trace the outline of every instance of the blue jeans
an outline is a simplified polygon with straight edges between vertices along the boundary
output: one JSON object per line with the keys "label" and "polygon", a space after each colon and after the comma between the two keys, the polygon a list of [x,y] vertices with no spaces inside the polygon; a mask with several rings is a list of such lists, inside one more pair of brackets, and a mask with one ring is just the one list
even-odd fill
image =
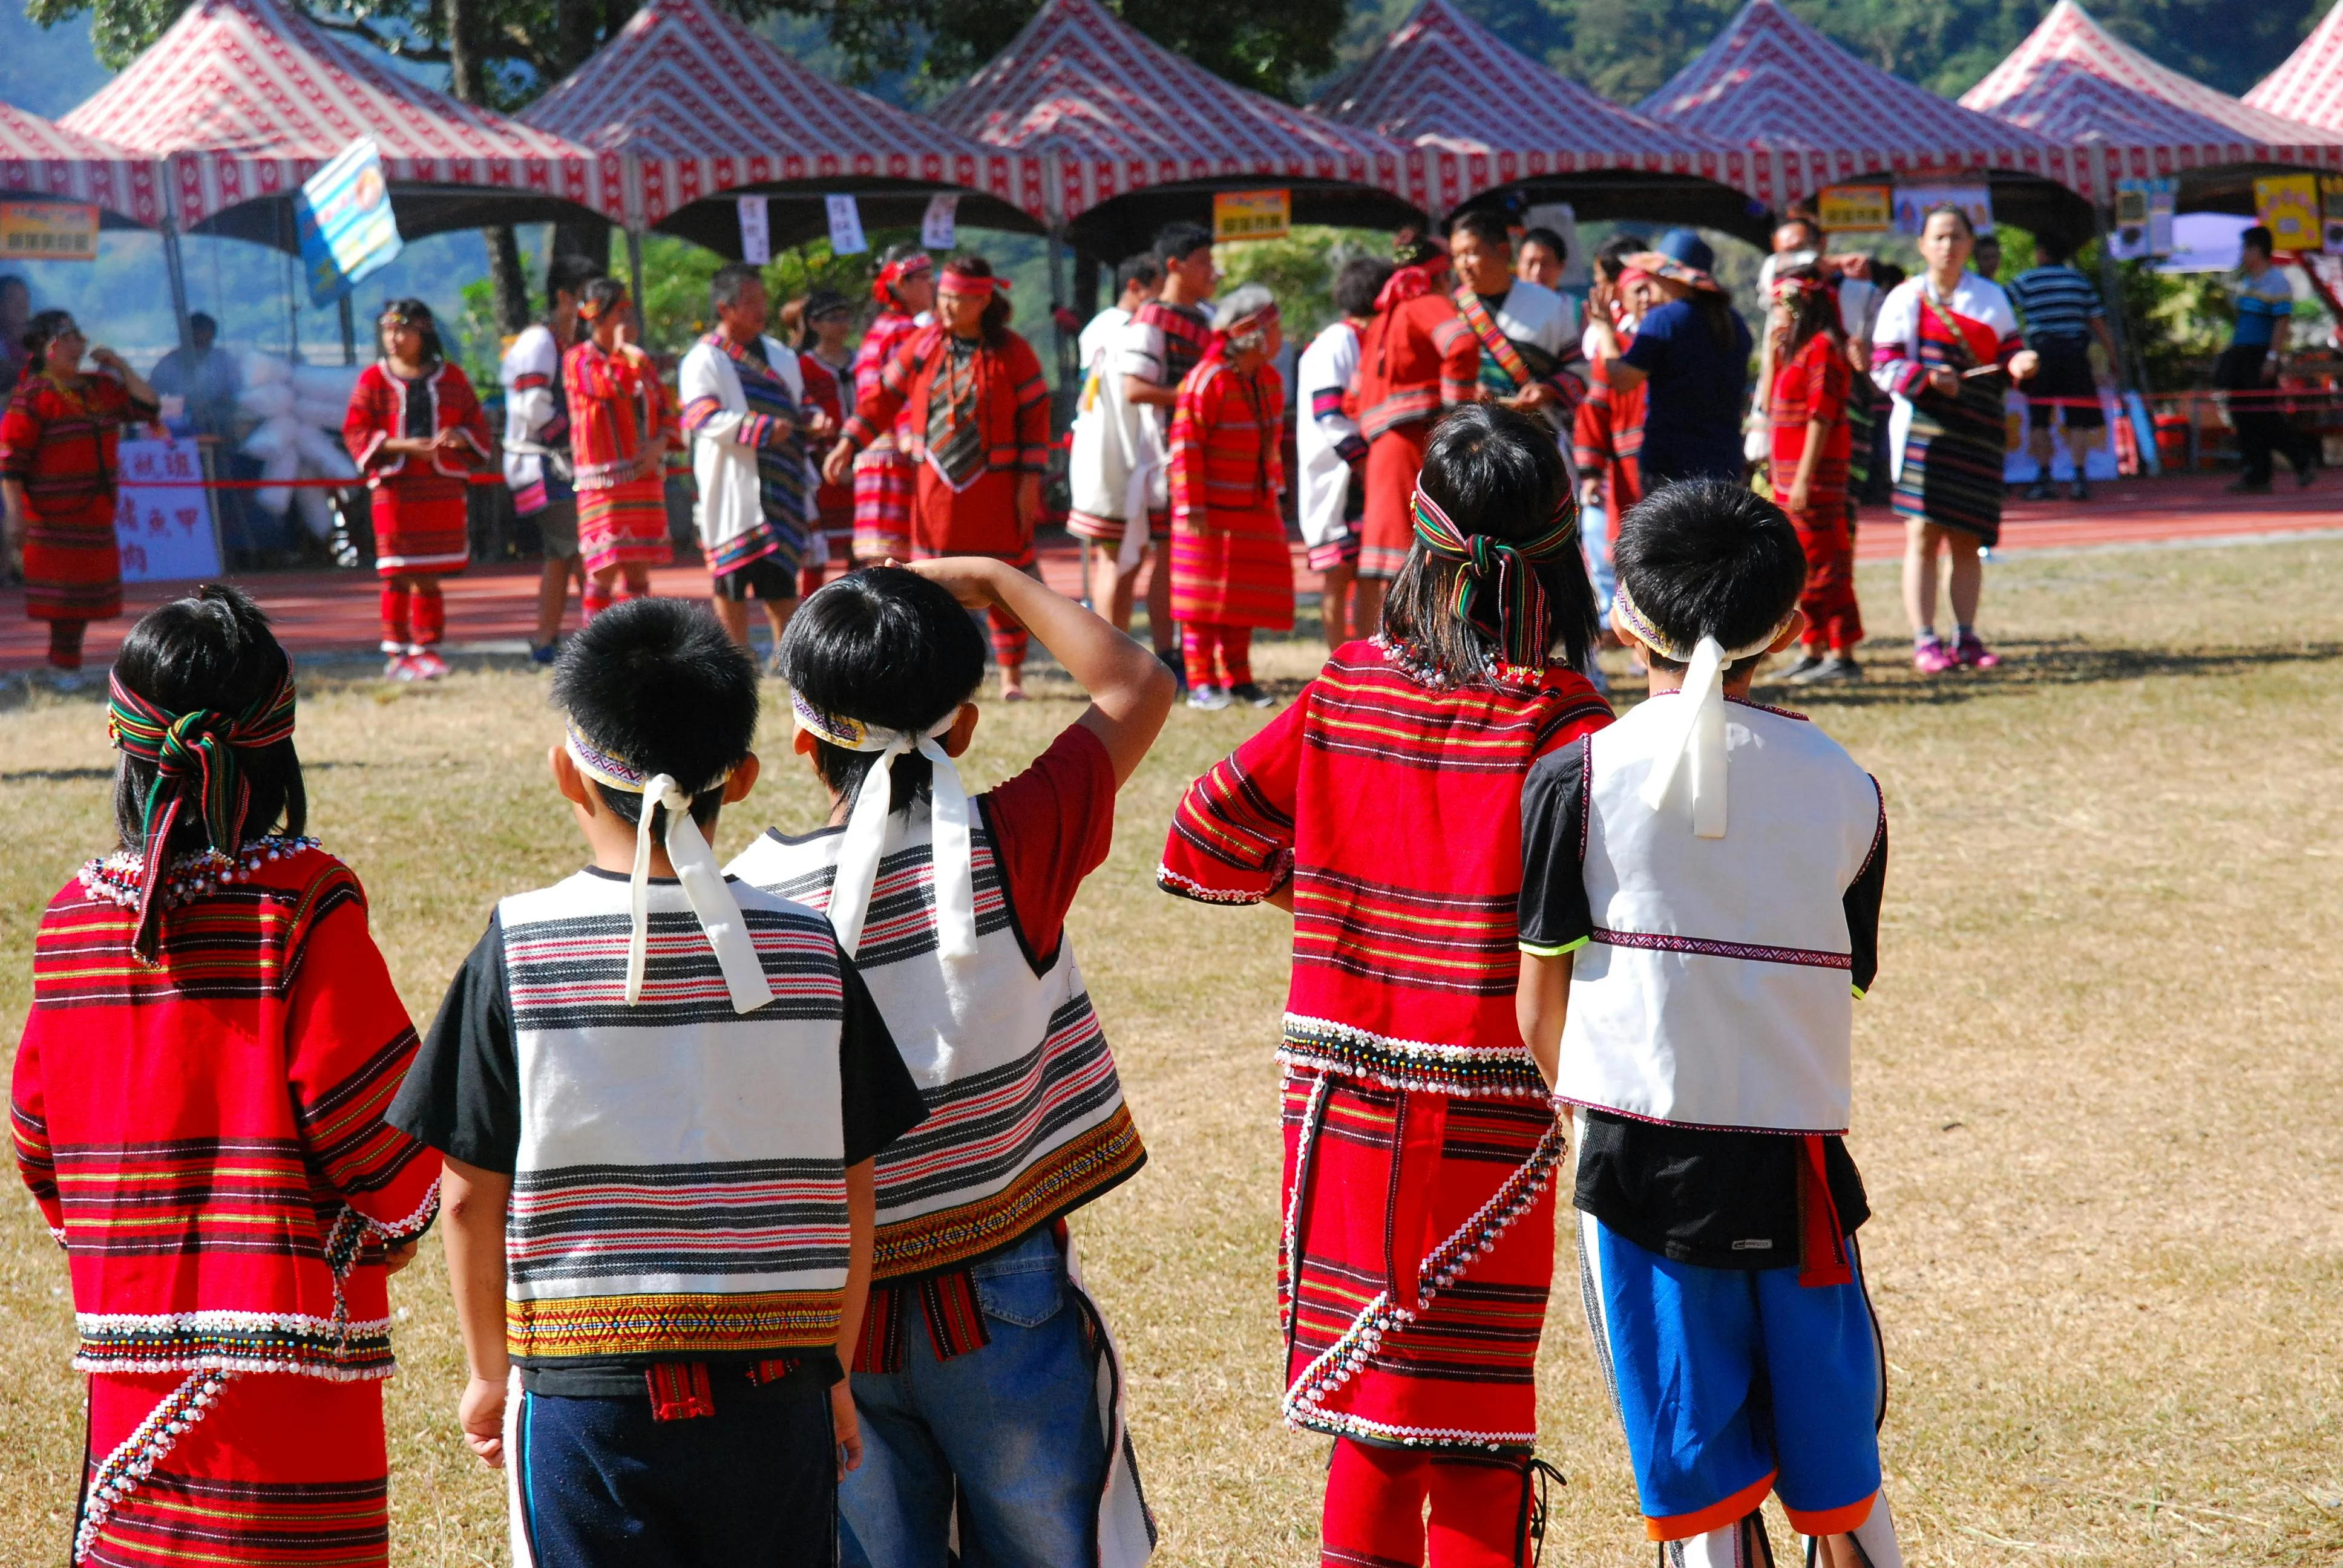
{"label": "blue jeans", "polygon": [[1600,503],[1583,506],[1580,514],[1580,538],[1591,584],[1594,589],[1598,614],[1607,620],[1612,598],[1617,587],[1605,510]]}
{"label": "blue jeans", "polygon": [[840,1560],[845,1568],[945,1568],[956,1479],[963,1514],[958,1560],[963,1568],[1057,1568],[1095,1561],[1098,1510],[1108,1460],[1095,1399],[1096,1360],[1081,1312],[1071,1301],[1063,1254],[1047,1228],[971,1271],[991,1342],[982,1349],[939,1363],[915,1312],[903,1334],[903,1366],[894,1373],[853,1373],[852,1383],[865,1444],[864,1462],[840,1485]]}

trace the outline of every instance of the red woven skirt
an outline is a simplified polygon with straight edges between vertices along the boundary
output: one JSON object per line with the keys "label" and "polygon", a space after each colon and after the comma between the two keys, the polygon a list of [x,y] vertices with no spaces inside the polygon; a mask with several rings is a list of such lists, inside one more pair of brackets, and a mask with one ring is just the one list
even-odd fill
{"label": "red woven skirt", "polygon": [[1172,619],[1273,629],[1291,628],[1294,612],[1292,566],[1282,518],[1273,506],[1243,510],[1208,508],[1201,528],[1192,527],[1193,518],[1174,529],[1172,543]]}
{"label": "red woven skirt", "polygon": [[110,618],[122,613],[122,583],[116,504],[111,498],[96,497],[78,508],[43,514],[28,511],[23,551],[26,614],[31,619],[80,621]]}
{"label": "red woven skirt", "polygon": [[1413,542],[1413,495],[1423,464],[1432,427],[1431,420],[1417,420],[1393,427],[1374,438],[1369,447],[1364,480],[1364,508],[1360,526],[1361,542],[1358,574],[1372,580],[1395,578]]}
{"label": "red woven skirt", "polygon": [[1791,515],[1807,562],[1807,576],[1799,606],[1808,619],[1803,640],[1808,648],[1852,649],[1863,641],[1865,634],[1856,597],[1851,511],[1844,493],[1811,495],[1809,510]]}
{"label": "red woven skirt", "polygon": [[649,477],[603,488],[582,489],[578,492],[579,548],[585,571],[591,575],[610,568],[634,564],[654,566],[669,564],[673,558],[663,480]]}
{"label": "red woven skirt", "polygon": [[383,577],[445,576],[462,572],[470,560],[466,484],[442,477],[393,477],[373,490],[372,511],[377,573]]}
{"label": "red woven skirt", "polygon": [[891,448],[860,453],[853,466],[853,509],[854,553],[858,560],[874,561],[889,557],[902,558],[908,556],[912,508],[917,487],[917,467],[907,457]]}
{"label": "red woven skirt", "polygon": [[95,1519],[86,1568],[184,1568],[192,1563],[266,1564],[271,1568],[375,1568],[388,1562],[387,1471],[380,1381],[339,1382],[287,1374],[246,1373],[230,1377],[186,1425],[134,1489],[108,1502],[94,1490],[101,1470],[108,1481],[119,1473],[107,1458],[190,1379],[188,1374],[94,1375],[90,1380],[90,1433],[79,1526]]}
{"label": "red woven skirt", "polygon": [[921,464],[917,472],[917,495],[911,517],[911,553],[920,558],[969,554],[1016,558],[1032,549],[1032,534],[1017,519],[1016,493],[1021,474],[1011,468],[987,469],[962,490],[954,491],[930,464]]}
{"label": "red woven skirt", "polygon": [[1285,1417],[1307,1430],[1405,1446],[1528,1449],[1536,1440],[1534,1362],[1551,1285],[1554,1241],[1553,1186],[1565,1145],[1563,1126],[1545,1102],[1525,1099],[1468,1100],[1432,1092],[1394,1090],[1308,1071],[1289,1071],[1284,1083],[1285,1203],[1280,1285],[1288,1349]]}
{"label": "red woven skirt", "polygon": [[[1123,519],[1104,518],[1075,509],[1068,513],[1065,526],[1068,532],[1075,537],[1095,542],[1119,545],[1125,537],[1127,527]],[[1168,538],[1172,532],[1169,509],[1151,509],[1149,537],[1155,541]]]}

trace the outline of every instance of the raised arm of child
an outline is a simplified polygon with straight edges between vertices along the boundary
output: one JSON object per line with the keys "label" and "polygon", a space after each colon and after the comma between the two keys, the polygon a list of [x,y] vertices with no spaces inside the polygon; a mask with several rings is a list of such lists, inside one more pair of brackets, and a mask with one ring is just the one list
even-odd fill
{"label": "raised arm of child", "polygon": [[1552,957],[1525,952],[1522,953],[1516,996],[1516,1018],[1523,1040],[1551,1090],[1558,1081],[1560,1042],[1566,1016],[1569,988],[1574,955],[1567,951]]}
{"label": "raised arm of child", "polygon": [[506,1336],[506,1214],[513,1179],[446,1158],[442,1171],[440,1230],[469,1380],[459,1402],[458,1416],[467,1443],[486,1466],[501,1469],[505,1460],[502,1439],[509,1366]]}
{"label": "raised arm of child", "polygon": [[990,558],[952,557],[909,563],[909,568],[949,588],[960,603],[970,608],[1001,608],[1020,620],[1092,699],[1079,722],[1098,737],[1109,755],[1119,786],[1131,779],[1167,718],[1175,692],[1174,678],[1151,651],[1083,607],[1016,568]]}

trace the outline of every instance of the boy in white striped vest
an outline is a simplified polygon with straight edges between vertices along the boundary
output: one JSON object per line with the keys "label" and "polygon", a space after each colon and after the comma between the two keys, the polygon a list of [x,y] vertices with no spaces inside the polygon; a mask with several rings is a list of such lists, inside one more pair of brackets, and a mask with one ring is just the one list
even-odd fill
{"label": "boy in white striped vest", "polygon": [[[793,619],[778,657],[794,692],[797,745],[833,804],[829,828],[800,839],[768,832],[729,868],[741,880],[827,911],[925,1096],[929,1120],[880,1157],[871,1304],[850,1364],[868,1459],[841,1486],[842,1560],[852,1568],[944,1563],[956,1509],[960,1559],[1021,1568],[1124,1567],[1145,1561],[1155,1539],[1123,1427],[1121,1369],[1102,1317],[1082,1288],[1063,1216],[1134,1174],[1145,1157],[1064,928],[1073,894],[1110,848],[1116,791],[1137,768],[1168,714],[1175,681],[1146,650],[1087,610],[998,560],[962,558],[860,569],[810,596]],[[973,735],[986,645],[970,613],[998,608],[1022,623],[1093,698],[1090,709],[1023,772],[980,796],[964,791],[953,763]]]}
{"label": "boy in white striped vest", "polygon": [[1876,1432],[1885,1398],[1884,1362],[1853,1233],[1869,1214],[1861,1180],[1843,1144],[1851,1102],[1852,1001],[1873,983],[1886,852],[1885,811],[1875,781],[1805,719],[1748,700],[1757,668],[1798,638],[1805,559],[1795,530],[1779,508],[1738,485],[1696,480],[1661,487],[1626,514],[1617,542],[1613,626],[1645,654],[1650,698],[1614,724],[1534,767],[1523,789],[1518,1011],[1525,1041],[1577,1125],[1582,1284],[1594,1337],[1626,1435],[1646,1528],[1670,1568],[1734,1568],[1770,1561],[1759,1504],[1775,1492],[1822,1568],[1902,1568],[1880,1475]]}
{"label": "boy in white striped vest", "polygon": [[703,608],[644,598],[603,613],[563,648],[552,691],[570,727],[549,758],[555,781],[593,855],[590,866],[551,888],[504,899],[453,983],[388,1119],[446,1155],[442,1231],[470,1379],[458,1410],[466,1439],[484,1462],[508,1471],[514,1562],[549,1568],[830,1568],[840,1477],[863,1452],[838,1350],[856,1342],[870,1268],[874,1155],[923,1119],[924,1106],[866,989],[820,913],[723,879],[705,837],[756,781],[757,668]]}

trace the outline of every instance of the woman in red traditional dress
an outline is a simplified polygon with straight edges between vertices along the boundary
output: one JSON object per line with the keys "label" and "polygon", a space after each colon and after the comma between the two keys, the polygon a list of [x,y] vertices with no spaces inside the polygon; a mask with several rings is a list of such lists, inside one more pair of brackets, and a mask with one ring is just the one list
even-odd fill
{"label": "woman in red traditional dress", "polygon": [[1294,913],[1293,965],[1283,1036],[1285,1151],[1279,1289],[1289,1422],[1335,1438],[1323,1514],[1323,1563],[1423,1564],[1440,1568],[1510,1568],[1523,1562],[1536,1430],[1535,1355],[1552,1279],[1555,1183],[1564,1171],[1564,1130],[1515,1024],[1521,789],[1532,763],[1609,723],[1611,711],[1582,674],[1596,628],[1566,470],[1550,427],[1497,405],[1455,410],[1433,430],[1413,505],[1415,539],[1383,605],[1381,636],[1344,646],[1286,712],[1192,785],[1177,809],[1158,877],[1165,890],[1211,903],[1272,902]]}
{"label": "woman in red traditional dress", "polygon": [[1808,573],[1799,606],[1806,619],[1801,657],[1786,676],[1795,685],[1858,678],[1860,672],[1855,651],[1865,635],[1854,583],[1854,543],[1848,474],[1853,436],[1848,417],[1854,378],[1835,294],[1812,267],[1783,268],[1775,280],[1773,363],[1778,367],[1770,391],[1767,416],[1771,444],[1769,483],[1775,501],[1789,515],[1805,554]]}
{"label": "woman in red traditional dress", "polygon": [[[116,617],[121,611],[121,567],[116,530],[116,456],[121,425],[156,415],[159,404],[152,389],[109,347],[89,348],[69,312],[51,310],[32,317],[24,335],[26,366],[0,423],[0,496],[4,496],[6,539],[11,552],[21,551],[28,618],[50,623],[48,666],[60,689],[78,689],[87,622]],[[84,376],[79,367],[85,351],[104,373]]]}
{"label": "woman in red traditional dress", "polygon": [[681,437],[676,408],[649,355],[634,342],[629,299],[622,284],[607,276],[587,284],[577,312],[588,335],[569,350],[563,363],[564,387],[572,425],[572,453],[578,507],[579,550],[587,577],[583,609],[588,619],[617,600],[648,594],[649,568],[672,560],[663,472],[666,453]]}
{"label": "woman in red traditional dress", "polygon": [[[817,288],[799,303],[797,330],[791,337],[804,377],[807,403],[828,416],[835,427],[842,426],[847,413],[845,401],[852,384],[852,357],[844,346],[852,326],[850,302],[835,289]],[[806,598],[821,587],[833,559],[851,569],[855,499],[852,484],[820,484],[816,490],[816,528],[799,568],[799,598]]]}
{"label": "woman in red traditional dress", "polygon": [[13,1070],[11,1121],[17,1167],[65,1255],[79,1338],[73,1364],[88,1374],[87,1438],[71,1560],[107,1568],[201,1562],[303,1568],[375,1568],[389,1560],[382,1382],[394,1372],[387,1284],[436,1213],[439,1157],[382,1121],[417,1047],[415,1032],[368,930],[366,894],[349,869],[307,837],[291,664],[257,608],[236,589],[213,585],[142,618],[115,658],[108,729],[119,755],[112,789],[119,847],[86,863],[51,901],[34,940],[32,999]]}
{"label": "woman in red traditional dress", "polygon": [[345,417],[344,441],[372,490],[372,511],[387,679],[437,679],[448,668],[436,649],[445,631],[445,606],[439,578],[462,572],[469,561],[468,475],[496,452],[484,412],[464,370],[447,360],[432,313],[423,301],[407,297],[387,303],[377,321],[380,358],[360,375]]}
{"label": "woman in red traditional dress", "polygon": [[1273,706],[1273,699],[1252,680],[1249,653],[1253,629],[1290,629],[1294,609],[1292,568],[1278,500],[1284,485],[1280,443],[1283,402],[1282,384],[1272,361],[1282,343],[1277,306],[1266,286],[1246,284],[1215,303],[1212,347],[1180,385],[1171,432],[1172,616],[1182,628],[1191,708],[1218,710],[1238,700],[1258,709]]}
{"label": "woman in red traditional dress", "polygon": [[[911,334],[858,400],[857,409],[822,467],[826,483],[843,482],[857,455],[891,429],[920,467],[910,535],[912,558],[985,554],[1031,572],[1050,437],[1049,392],[1040,361],[1028,342],[1011,329],[1007,286],[982,256],[962,254],[946,264],[936,297],[936,322]],[[997,608],[989,612],[993,652],[1001,667],[1004,700],[1021,699],[1027,632],[1014,618]]]}

